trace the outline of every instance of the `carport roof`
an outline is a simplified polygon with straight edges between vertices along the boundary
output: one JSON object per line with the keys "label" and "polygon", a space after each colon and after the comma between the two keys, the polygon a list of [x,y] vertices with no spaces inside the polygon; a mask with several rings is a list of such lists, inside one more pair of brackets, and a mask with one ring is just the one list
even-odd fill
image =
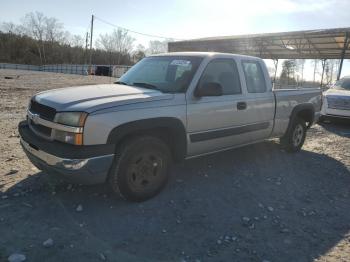
{"label": "carport roof", "polygon": [[317,30],[297,31],[290,32],[272,33],[215,37],[172,42],[167,43],[169,52],[190,51],[205,51],[220,52],[240,54],[255,56],[265,59],[339,59],[350,58],[350,27],[346,28],[326,29]]}

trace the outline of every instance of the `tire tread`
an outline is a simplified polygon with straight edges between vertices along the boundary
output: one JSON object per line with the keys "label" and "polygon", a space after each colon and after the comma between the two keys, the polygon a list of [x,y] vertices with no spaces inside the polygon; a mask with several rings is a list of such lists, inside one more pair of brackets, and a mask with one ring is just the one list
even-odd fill
{"label": "tire tread", "polygon": [[[150,136],[141,136],[137,137],[130,138],[121,143],[121,145],[117,147],[115,154],[115,158],[109,176],[108,181],[111,187],[114,192],[119,194],[122,199],[129,201],[133,201],[137,202],[144,201],[150,197],[144,198],[146,199],[140,198],[135,198],[124,194],[123,191],[122,186],[120,182],[120,178],[119,174],[123,159],[128,152],[136,145],[144,143],[156,143],[160,146],[165,148],[163,149],[166,150],[170,160],[171,160],[170,151],[166,144],[163,141],[156,137]],[[165,182],[162,187],[167,183]]]}

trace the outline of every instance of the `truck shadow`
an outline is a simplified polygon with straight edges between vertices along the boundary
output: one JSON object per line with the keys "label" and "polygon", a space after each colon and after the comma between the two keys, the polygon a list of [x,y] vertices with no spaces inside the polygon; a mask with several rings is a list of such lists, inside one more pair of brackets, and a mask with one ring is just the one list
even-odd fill
{"label": "truck shadow", "polygon": [[[174,167],[169,184],[161,194],[151,200],[141,203],[129,203],[110,193],[104,186],[78,187],[65,184],[46,186],[27,195],[24,200],[16,197],[13,201],[26,202],[34,207],[9,212],[11,228],[17,228],[19,235],[32,235],[34,231],[42,239],[51,237],[60,244],[71,242],[76,248],[62,252],[58,246],[50,249],[52,261],[64,261],[67,254],[76,261],[95,261],[95,254],[102,252],[112,261],[128,256],[137,260],[170,260],[233,261],[311,261],[326,254],[336,245],[349,236],[350,224],[350,172],[342,163],[328,156],[306,151],[295,154],[289,154],[281,150],[278,144],[272,141],[239,149],[187,161]],[[49,251],[40,249],[28,255],[35,260],[45,257]],[[45,176],[39,173],[29,179],[46,180]],[[76,212],[77,205],[82,205],[84,211]],[[25,216],[28,220],[22,223]],[[60,229],[50,230],[56,227]]]}

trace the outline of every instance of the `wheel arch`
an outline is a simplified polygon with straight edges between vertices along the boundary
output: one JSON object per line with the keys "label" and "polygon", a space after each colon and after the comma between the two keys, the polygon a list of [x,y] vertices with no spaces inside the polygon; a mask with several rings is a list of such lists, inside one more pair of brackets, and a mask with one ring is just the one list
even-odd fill
{"label": "wheel arch", "polygon": [[170,148],[173,157],[175,161],[180,161],[186,157],[187,151],[187,145],[186,130],[184,125],[181,120],[173,117],[161,117],[157,118],[154,118],[138,120],[126,123],[116,127],[111,130],[108,136],[107,140],[107,144],[114,144],[117,146],[124,141],[134,136],[145,135],[149,135],[154,136],[163,140]]}
{"label": "wheel arch", "polygon": [[314,120],[315,115],[315,111],[314,107],[312,103],[303,103],[305,104],[300,104],[294,107],[294,108],[292,111],[290,118],[290,122],[294,120],[297,116],[298,117],[302,119],[306,122],[308,123],[307,127],[310,128]]}
{"label": "wheel arch", "polygon": [[289,121],[288,126],[284,135],[284,136],[288,135],[288,131],[289,132],[292,125],[293,121],[295,121],[296,117],[299,117],[308,123],[306,128],[310,128],[314,120],[314,116],[315,110],[313,104],[309,103],[302,103],[304,104],[300,104],[294,107],[289,118]]}

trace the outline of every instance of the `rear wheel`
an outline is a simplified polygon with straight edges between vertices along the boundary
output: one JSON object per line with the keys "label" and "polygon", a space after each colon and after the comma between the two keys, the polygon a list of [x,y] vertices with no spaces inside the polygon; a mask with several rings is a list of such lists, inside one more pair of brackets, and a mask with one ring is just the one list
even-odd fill
{"label": "rear wheel", "polygon": [[168,171],[171,161],[171,155],[168,146],[161,140],[155,137],[146,136],[144,137],[138,137],[126,142],[119,147],[116,152],[116,156],[110,175],[109,182],[114,192],[118,192],[124,199],[137,202],[146,200],[154,196],[160,192],[165,185],[168,179]]}
{"label": "rear wheel", "polygon": [[304,120],[298,117],[296,117],[290,127],[285,136],[280,139],[281,143],[285,149],[289,152],[296,152],[300,150],[304,143],[306,135],[306,124]]}

